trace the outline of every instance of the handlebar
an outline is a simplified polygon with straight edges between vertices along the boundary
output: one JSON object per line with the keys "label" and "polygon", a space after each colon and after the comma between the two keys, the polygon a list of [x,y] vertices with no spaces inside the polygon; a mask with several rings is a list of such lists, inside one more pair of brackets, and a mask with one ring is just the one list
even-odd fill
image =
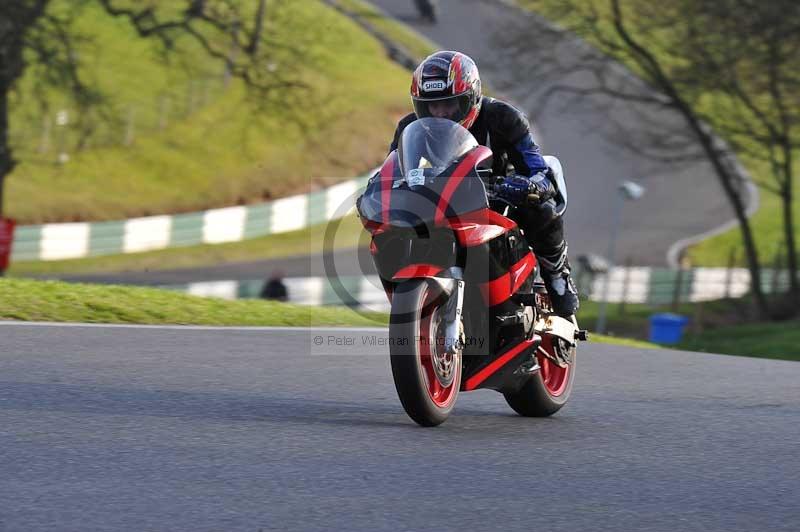
{"label": "handlebar", "polygon": [[[486,183],[487,195],[490,200],[497,201],[513,207],[518,207],[519,205],[513,203],[502,197],[498,195],[497,191],[499,187],[499,183]],[[527,195],[527,201],[528,205],[537,203],[540,199],[539,195],[535,193],[531,193]]]}

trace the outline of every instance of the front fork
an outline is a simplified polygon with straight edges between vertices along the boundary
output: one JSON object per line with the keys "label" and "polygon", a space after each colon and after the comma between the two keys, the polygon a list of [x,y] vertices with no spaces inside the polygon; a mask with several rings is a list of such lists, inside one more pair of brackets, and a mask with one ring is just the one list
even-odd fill
{"label": "front fork", "polygon": [[456,280],[454,291],[450,296],[445,307],[445,349],[448,354],[455,354],[464,347],[462,319],[464,287],[464,280]]}
{"label": "front fork", "polygon": [[446,353],[451,354],[455,354],[465,346],[463,335],[463,324],[462,319],[465,284],[462,278],[463,274],[460,268],[454,267],[450,270],[453,276],[448,278],[438,277],[430,278],[438,284],[448,296],[444,309],[445,336],[444,345]]}

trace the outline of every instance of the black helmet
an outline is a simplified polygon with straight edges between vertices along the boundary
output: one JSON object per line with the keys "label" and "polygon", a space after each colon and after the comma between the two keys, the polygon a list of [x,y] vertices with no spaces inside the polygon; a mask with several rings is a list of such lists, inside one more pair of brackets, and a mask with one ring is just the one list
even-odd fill
{"label": "black helmet", "polygon": [[454,51],[440,51],[429,56],[418,66],[413,75],[411,90],[411,95],[415,113],[418,118],[431,117],[450,118],[468,129],[474,124],[480,110],[482,96],[480,76],[476,65],[470,57],[462,53]]}

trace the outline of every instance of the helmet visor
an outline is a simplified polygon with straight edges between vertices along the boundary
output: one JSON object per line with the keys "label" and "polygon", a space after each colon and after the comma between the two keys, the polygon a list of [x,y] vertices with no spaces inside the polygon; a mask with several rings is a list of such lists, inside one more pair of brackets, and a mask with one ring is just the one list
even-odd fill
{"label": "helmet visor", "polygon": [[459,95],[435,98],[412,97],[413,104],[415,112],[418,118],[445,118],[460,123],[466,118],[472,107],[472,99],[470,93],[464,93]]}

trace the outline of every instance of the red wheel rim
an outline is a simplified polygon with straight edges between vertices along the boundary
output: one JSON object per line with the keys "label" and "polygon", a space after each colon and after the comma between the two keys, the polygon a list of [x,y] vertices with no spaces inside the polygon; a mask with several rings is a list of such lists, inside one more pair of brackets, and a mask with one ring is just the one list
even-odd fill
{"label": "red wheel rim", "polygon": [[[541,367],[540,374],[544,385],[548,393],[553,397],[557,397],[563,394],[567,387],[570,375],[571,365],[562,368],[553,362],[546,356],[538,350],[537,358]],[[545,338],[540,349],[544,349],[549,352],[553,349],[550,338]]]}
{"label": "red wheel rim", "polygon": [[[439,408],[446,408],[454,400],[459,384],[460,362],[455,355],[441,355],[436,349],[444,349],[444,338],[441,327],[437,325],[438,306],[432,304],[433,296],[430,290],[426,289],[422,303],[423,315],[420,321],[419,350],[419,361],[429,398]],[[444,386],[437,375],[434,359],[435,356],[449,357],[450,362],[455,365],[452,370],[455,374],[448,386]]]}

